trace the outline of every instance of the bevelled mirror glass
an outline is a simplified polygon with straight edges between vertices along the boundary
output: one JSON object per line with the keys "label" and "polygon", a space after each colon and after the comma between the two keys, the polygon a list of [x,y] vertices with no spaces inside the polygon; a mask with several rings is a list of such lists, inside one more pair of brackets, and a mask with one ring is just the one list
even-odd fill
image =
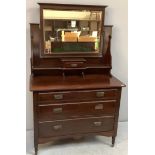
{"label": "bevelled mirror glass", "polygon": [[102,15],[102,11],[78,10],[59,10],[43,9],[43,28],[44,54],[46,55],[59,54],[66,53],[64,54],[78,53],[82,54],[83,53],[99,53],[101,46],[101,35]]}

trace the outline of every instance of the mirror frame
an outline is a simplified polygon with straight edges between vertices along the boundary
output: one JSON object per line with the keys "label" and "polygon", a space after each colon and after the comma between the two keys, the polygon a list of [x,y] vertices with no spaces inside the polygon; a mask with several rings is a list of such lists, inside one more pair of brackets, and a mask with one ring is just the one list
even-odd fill
{"label": "mirror frame", "polygon": [[[103,37],[104,27],[104,23],[105,7],[107,6],[103,6],[85,5],[80,5],[62,4],[54,4],[38,3],[40,6],[40,30],[41,42],[40,47],[41,45],[40,57],[43,58],[52,58],[69,57],[102,57],[103,55],[104,50],[103,47],[103,43],[104,35]],[[101,27],[100,41],[100,45],[99,52],[97,53],[94,52],[90,53],[79,53],[81,52],[69,53],[64,52],[62,53],[53,53],[49,55],[44,54],[44,33],[43,29],[44,25],[43,18],[43,11],[44,9],[59,10],[68,10],[66,11],[73,10],[85,10],[96,11],[100,11],[102,12]]]}

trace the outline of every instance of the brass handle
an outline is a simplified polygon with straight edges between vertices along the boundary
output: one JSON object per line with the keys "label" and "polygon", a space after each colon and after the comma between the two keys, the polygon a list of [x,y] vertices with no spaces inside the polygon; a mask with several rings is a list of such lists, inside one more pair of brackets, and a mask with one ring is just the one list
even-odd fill
{"label": "brass handle", "polygon": [[56,130],[60,130],[62,127],[62,125],[56,125],[52,127],[54,128],[52,129]]}
{"label": "brass handle", "polygon": [[103,104],[99,104],[95,106],[95,110],[99,110],[103,109]]}
{"label": "brass handle", "polygon": [[63,99],[63,94],[56,94],[55,93],[54,98],[58,100]]}
{"label": "brass handle", "polygon": [[101,126],[102,124],[102,122],[94,122],[94,125],[97,126]]}
{"label": "brass handle", "polygon": [[73,67],[77,67],[79,65],[77,64],[73,63],[75,64],[70,64],[72,68]]}
{"label": "brass handle", "polygon": [[55,113],[61,113],[62,111],[62,107],[58,107],[60,108],[54,108],[53,111]]}
{"label": "brass handle", "polygon": [[97,92],[96,95],[98,97],[104,97],[104,92]]}

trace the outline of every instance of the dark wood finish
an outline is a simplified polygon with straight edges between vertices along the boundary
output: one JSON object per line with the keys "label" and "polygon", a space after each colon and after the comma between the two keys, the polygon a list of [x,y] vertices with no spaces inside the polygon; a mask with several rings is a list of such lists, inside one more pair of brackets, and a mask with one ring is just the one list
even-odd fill
{"label": "dark wood finish", "polygon": [[85,133],[97,132],[104,131],[108,131],[113,130],[114,117],[112,116],[108,116],[104,117],[95,117],[83,118],[73,119],[69,119],[58,121],[49,122],[39,123],[39,137],[42,138],[50,137],[61,136],[68,134]]}
{"label": "dark wood finish", "polygon": [[83,68],[85,69],[86,60],[81,58],[73,58],[75,59],[71,58],[70,59],[68,58],[63,58],[61,59],[63,71],[65,69],[82,69],[80,68],[84,69]]}
{"label": "dark wood finish", "polygon": [[[31,24],[31,39],[32,59],[32,72],[36,74],[34,75],[62,75],[63,69],[64,69],[62,66],[62,57],[71,58],[73,57],[70,55],[67,56],[62,54],[60,58],[57,58],[53,56],[52,58],[43,58],[40,56],[41,48],[40,43],[41,39],[40,35],[41,37],[40,31],[39,24]],[[104,26],[104,32],[103,49],[104,49],[103,52],[102,56],[104,57],[91,57],[91,55],[88,57],[87,53],[85,56],[83,56],[86,61],[84,64],[84,66],[85,72],[92,73],[94,73],[94,69],[96,73],[104,73],[106,70],[106,74],[110,74],[111,64],[111,63],[104,62],[103,59],[107,52],[109,40],[109,36],[113,35],[112,34],[112,26]],[[80,55],[77,55],[77,57],[80,57]]]}
{"label": "dark wood finish", "polygon": [[75,101],[86,101],[97,100],[112,99],[116,99],[118,94],[117,89],[100,89],[98,90],[84,90],[74,91],[54,92],[40,92],[38,95],[38,101],[44,104],[48,103],[52,103],[54,104],[60,102],[60,103],[64,102]]}
{"label": "dark wood finish", "polygon": [[98,135],[103,136],[112,137],[113,133],[113,130],[109,131],[105,131],[99,132],[86,133],[82,133],[68,134],[61,136],[54,137],[42,138],[38,138],[38,143],[41,144],[46,143],[53,140],[59,140],[69,138],[74,138],[76,136],[77,137],[92,136]]}
{"label": "dark wood finish", "polygon": [[[102,18],[101,33],[102,35],[103,29],[104,22],[105,8],[108,6],[102,6],[104,5],[100,6],[84,5],[78,5],[66,4],[68,5],[64,4],[55,4],[49,3],[51,4],[45,3],[38,3],[40,6],[40,21],[41,37],[41,56],[44,57],[51,57],[51,56],[47,56],[43,53],[44,49],[44,43],[43,26],[43,9],[47,9],[60,10],[85,10],[98,11],[102,11]],[[99,54],[98,53],[94,54],[95,53],[89,54],[85,53],[86,57],[91,56],[99,56],[103,53],[102,52],[101,50]],[[72,54],[67,54],[67,58],[69,56],[73,57],[82,56],[82,57],[85,55],[81,54],[78,54],[78,52],[75,54],[76,53]],[[52,57],[55,56],[55,57],[59,57],[66,56],[66,54],[52,54]],[[100,38],[101,36],[100,42],[101,40],[100,48],[102,49],[103,46],[102,41],[103,43],[102,39],[103,41],[103,36],[101,35]]]}
{"label": "dark wood finish", "polygon": [[113,136],[112,139],[112,147],[114,147],[115,141],[116,136]]}
{"label": "dark wood finish", "polygon": [[111,77],[104,75],[86,75],[84,80],[82,76],[67,76],[64,81],[62,76],[35,76],[37,77],[31,76],[31,80],[30,90],[33,91],[51,91],[73,90],[90,89],[97,89],[114,88],[122,87],[126,86],[114,77],[113,76]]}
{"label": "dark wood finish", "polygon": [[108,25],[104,26],[100,24],[102,33],[101,42],[101,48],[100,54],[87,54],[81,55],[80,52],[75,55],[71,54],[61,54],[58,56],[54,55],[47,57],[42,54],[43,50],[42,43],[43,40],[42,13],[43,8],[65,10],[78,10],[85,9],[103,11],[102,24],[104,24],[104,18],[105,6],[76,5],[52,4],[41,3],[40,6],[40,24],[30,24],[31,36],[31,66],[30,89],[33,93],[34,128],[34,140],[35,154],[37,155],[38,149],[38,144],[46,143],[52,140],[57,140],[65,138],[97,135],[112,137],[112,147],[114,145],[117,134],[119,111],[122,87],[126,86],[111,74],[112,63],[111,48],[112,26]]}
{"label": "dark wood finish", "polygon": [[33,112],[34,126],[34,141],[35,155],[37,155],[38,149],[38,142],[39,144],[38,139],[38,119],[37,104],[37,95],[34,91],[33,96]]}
{"label": "dark wood finish", "polygon": [[69,103],[65,103],[51,104],[47,104],[39,105],[38,109],[39,121],[41,122],[55,120],[61,120],[69,118],[78,118],[92,116],[111,115],[109,114],[114,115],[115,111],[115,106],[116,100],[111,100],[107,101],[94,101]]}

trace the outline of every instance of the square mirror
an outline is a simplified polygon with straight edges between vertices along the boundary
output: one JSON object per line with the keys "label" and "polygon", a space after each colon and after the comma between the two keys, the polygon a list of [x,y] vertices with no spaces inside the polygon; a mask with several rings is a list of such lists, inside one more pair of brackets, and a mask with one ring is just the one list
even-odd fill
{"label": "square mirror", "polygon": [[61,10],[43,9],[42,15],[43,17],[43,22],[42,20],[43,26],[42,25],[43,33],[43,46],[44,50],[43,51],[44,55],[61,54],[78,54],[99,53],[102,45],[101,43],[102,23],[102,11],[86,10]]}

